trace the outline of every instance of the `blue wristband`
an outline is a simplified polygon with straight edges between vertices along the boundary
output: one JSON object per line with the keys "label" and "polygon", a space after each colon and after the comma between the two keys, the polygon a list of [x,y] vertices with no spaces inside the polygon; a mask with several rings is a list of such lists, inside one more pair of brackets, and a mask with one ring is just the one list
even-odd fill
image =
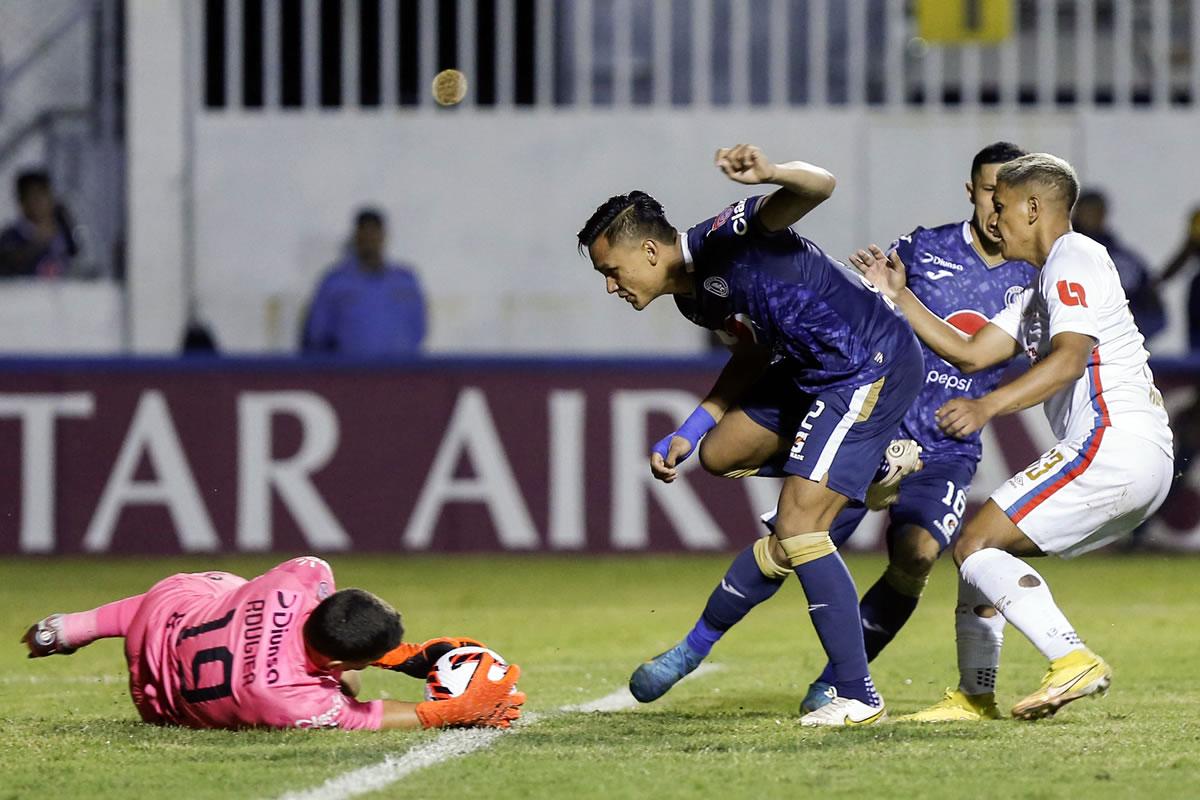
{"label": "blue wristband", "polygon": [[669,451],[671,440],[677,436],[689,442],[691,446],[677,460],[677,464],[683,462],[691,454],[702,437],[715,426],[716,422],[710,413],[701,406],[696,408],[692,413],[678,429],[657,442],[653,447],[651,451],[661,455],[666,460]]}

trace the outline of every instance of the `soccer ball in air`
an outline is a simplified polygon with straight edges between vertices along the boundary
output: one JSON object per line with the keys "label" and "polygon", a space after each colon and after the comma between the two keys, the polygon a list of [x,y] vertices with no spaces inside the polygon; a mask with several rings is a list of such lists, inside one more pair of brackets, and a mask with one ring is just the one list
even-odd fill
{"label": "soccer ball in air", "polygon": [[499,681],[508,673],[508,663],[496,652],[484,647],[469,646],[454,649],[446,653],[438,660],[426,679],[425,694],[426,700],[434,701],[447,700],[460,696],[467,688],[485,654],[489,655],[496,661],[489,669],[488,678],[493,681]]}

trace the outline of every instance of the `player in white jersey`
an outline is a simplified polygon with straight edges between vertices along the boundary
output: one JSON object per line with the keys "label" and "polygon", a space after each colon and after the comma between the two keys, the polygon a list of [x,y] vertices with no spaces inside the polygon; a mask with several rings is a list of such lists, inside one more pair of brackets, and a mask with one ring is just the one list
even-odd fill
{"label": "player in white jersey", "polygon": [[935,413],[941,429],[954,436],[970,435],[994,416],[1042,404],[1059,442],[1029,467],[1006,481],[965,526],[953,552],[960,576],[956,623],[960,684],[937,704],[909,717],[921,721],[967,721],[999,717],[994,692],[1005,621],[1014,624],[1051,663],[1039,689],[1012,707],[1015,718],[1035,719],[1052,715],[1067,702],[1106,691],[1113,675],[1106,662],[1086,647],[1052,597],[1044,579],[1021,558],[1051,554],[1070,557],[1101,546],[1132,530],[1164,501],[1173,474],[1172,437],[1162,399],[1147,365],[1147,355],[1111,258],[1102,245],[1070,229],[1070,212],[1078,193],[1078,181],[1069,163],[1048,154],[1031,154],[1007,163],[998,172],[990,226],[998,233],[1004,258],[1024,260],[1041,269],[1038,279],[976,334],[966,337],[925,308],[905,284],[905,265],[875,247],[852,256],[852,262],[903,310],[920,338],[945,359],[967,372],[981,369],[1026,351],[1035,365],[1019,378],[978,399],[953,398]]}

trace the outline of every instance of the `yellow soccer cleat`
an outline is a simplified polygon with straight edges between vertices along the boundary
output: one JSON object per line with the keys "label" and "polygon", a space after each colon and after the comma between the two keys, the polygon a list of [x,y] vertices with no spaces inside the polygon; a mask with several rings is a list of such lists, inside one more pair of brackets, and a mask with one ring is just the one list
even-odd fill
{"label": "yellow soccer cleat", "polygon": [[912,714],[899,717],[898,721],[925,722],[974,722],[999,719],[1001,715],[996,705],[994,693],[975,695],[968,695],[958,689],[948,689],[942,700],[927,708]]}
{"label": "yellow soccer cleat", "polygon": [[1034,720],[1052,716],[1065,704],[1089,696],[1106,694],[1112,680],[1112,670],[1104,660],[1089,650],[1082,648],[1052,661],[1039,689],[1017,703],[1012,709],[1012,717],[1025,720]]}

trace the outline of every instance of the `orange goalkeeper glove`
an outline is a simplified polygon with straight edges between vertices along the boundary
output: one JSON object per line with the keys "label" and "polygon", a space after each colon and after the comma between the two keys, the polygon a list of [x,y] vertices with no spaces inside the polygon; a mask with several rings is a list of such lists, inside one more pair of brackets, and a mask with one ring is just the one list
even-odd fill
{"label": "orange goalkeeper glove", "polygon": [[484,654],[463,694],[448,700],[420,702],[416,705],[415,712],[424,728],[435,728],[447,726],[475,726],[509,728],[512,722],[519,718],[522,704],[527,700],[525,693],[514,690],[520,674],[519,666],[511,664],[504,677],[497,681],[490,680],[488,674],[495,661],[490,655]]}
{"label": "orange goalkeeper glove", "polygon": [[484,647],[482,643],[476,640],[464,637],[439,637],[419,644],[409,643],[402,643],[375,662],[373,666],[394,670],[419,679],[425,679],[432,670],[437,661],[446,653],[456,648],[469,646]]}

